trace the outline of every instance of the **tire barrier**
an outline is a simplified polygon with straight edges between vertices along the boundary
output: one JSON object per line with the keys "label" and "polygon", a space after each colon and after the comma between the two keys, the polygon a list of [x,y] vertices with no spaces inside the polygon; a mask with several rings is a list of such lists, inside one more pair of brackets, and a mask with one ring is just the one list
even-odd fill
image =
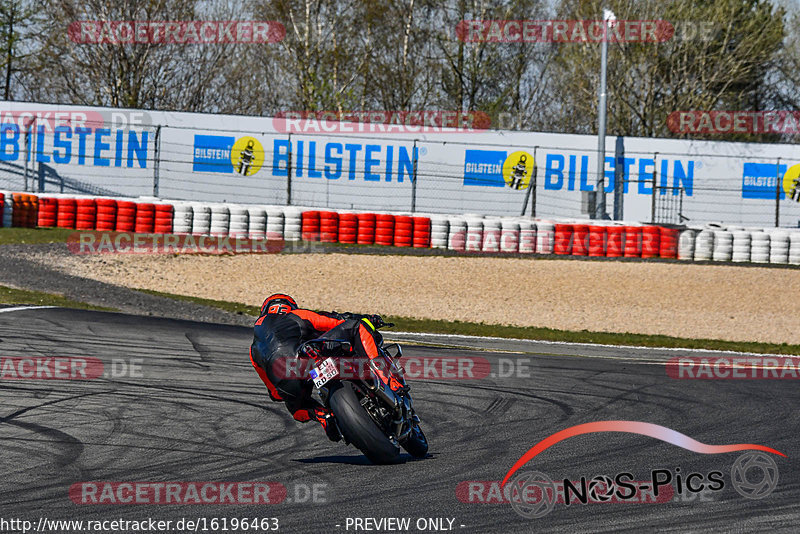
{"label": "tire barrier", "polygon": [[642,257],[642,251],[643,229],[641,226],[626,226],[624,230],[624,257],[629,258]]}
{"label": "tire barrier", "polygon": [[641,255],[642,258],[654,258],[659,256],[661,236],[660,227],[654,226],[646,226],[642,228]]}
{"label": "tire barrier", "polygon": [[376,217],[375,242],[376,245],[392,246],[394,242],[394,238],[395,216],[388,214],[377,214]]}
{"label": "tire barrier", "polygon": [[607,226],[606,251],[606,257],[622,257],[624,254],[624,236],[625,228],[622,226]]}
{"label": "tire barrier", "polygon": [[34,195],[19,193],[12,193],[11,198],[12,203],[11,214],[11,225],[18,227],[36,227],[38,216],[38,197]]}
{"label": "tire barrier", "polygon": [[192,233],[193,213],[193,208],[191,203],[183,202],[178,202],[173,205],[173,233],[180,235],[187,235]]}
{"label": "tire barrier", "polygon": [[58,207],[57,218],[57,227],[62,228],[74,229],[76,224],[76,219],[77,203],[75,198],[59,198],[57,203]]}
{"label": "tire barrier", "polygon": [[664,258],[677,259],[678,255],[678,250],[680,230],[676,228],[668,227],[660,227],[659,257]]}
{"label": "tire barrier", "polygon": [[696,241],[696,230],[688,227],[680,232],[678,240],[678,259],[680,260],[691,261],[694,257]]}
{"label": "tire barrier", "polygon": [[769,263],[770,259],[770,237],[768,233],[760,230],[755,230],[750,234],[751,238],[750,261],[754,263]]}
{"label": "tire barrier", "polygon": [[265,239],[267,226],[268,214],[265,208],[261,207],[247,207],[248,221],[247,236],[251,239]]}
{"label": "tire barrier", "polygon": [[500,240],[500,244],[499,248],[501,252],[512,253],[520,252],[520,241],[521,227],[519,221],[511,219],[503,219],[501,223]]}
{"label": "tire barrier", "polygon": [[308,241],[320,241],[320,211],[306,211],[302,213],[302,239]]}
{"label": "tire barrier", "polygon": [[[283,239],[286,233],[286,216],[281,208],[271,206],[266,208],[267,219],[266,222],[266,238],[273,240]],[[298,219],[295,224],[297,237],[292,240],[299,239],[300,230],[299,213],[297,215]]]}
{"label": "tire barrier", "polygon": [[339,242],[349,244],[355,244],[358,240],[358,216],[354,213],[343,213],[339,215],[338,240]]}
{"label": "tire barrier", "polygon": [[283,235],[285,240],[290,241],[298,241],[301,239],[302,229],[302,210],[293,207],[283,208],[284,220],[284,231]]}
{"label": "tire barrier", "polygon": [[790,245],[790,235],[788,232],[781,230],[770,232],[770,263],[777,264],[785,264],[789,263]]}
{"label": "tire barrier", "polygon": [[191,233],[193,236],[206,235],[210,234],[211,228],[211,223],[212,211],[210,206],[199,203],[192,203],[192,210],[193,214],[192,221]]}
{"label": "tire barrier", "polygon": [[414,224],[413,217],[406,215],[396,215],[394,221],[394,246],[399,247],[411,247],[413,243]]}
{"label": "tire barrier", "polygon": [[536,254],[554,254],[555,230],[555,223],[545,221],[543,222],[536,223]]}
{"label": "tire barrier", "polygon": [[80,230],[93,230],[96,226],[97,207],[95,199],[89,198],[81,198],[76,200],[76,210],[75,229]]}
{"label": "tire barrier", "polygon": [[[56,227],[58,218],[58,199],[53,197],[39,197],[39,205],[37,226],[42,227]],[[1,211],[3,202],[2,198],[2,194],[0,194],[0,209]]]}
{"label": "tire barrier", "polygon": [[548,254],[612,258],[623,257],[661,258],[695,261],[800,265],[800,230],[781,228],[756,228],[710,223],[702,227],[686,227],[573,221],[558,222],[517,217],[485,217],[473,214],[455,215],[429,214],[422,215],[325,211],[289,206],[266,206],[162,200],[152,197],[128,199],[73,197],[58,194],[40,195],[0,191],[0,219],[2,226],[55,227],[83,230],[168,234],[186,234],[255,239],[313,240],[338,243],[445,249],[456,251],[516,254]]}
{"label": "tire barrier", "polygon": [[450,229],[448,217],[441,215],[430,215],[431,223],[431,248],[446,249],[448,246],[448,236]]}
{"label": "tire barrier", "polygon": [[694,261],[710,261],[713,256],[714,241],[715,235],[713,230],[709,229],[702,229],[697,235],[695,240]]}
{"label": "tire barrier", "polygon": [[173,226],[174,210],[172,204],[166,203],[155,203],[155,208],[153,232],[157,234],[168,234],[173,233]]}
{"label": "tire barrier", "polygon": [[13,203],[12,194],[7,192],[3,194],[2,205],[2,223],[3,227],[11,227],[13,224]]}
{"label": "tire barrier", "polygon": [[466,219],[466,228],[465,251],[470,252],[480,252],[483,239],[483,219],[475,216],[468,216]]}
{"label": "tire barrier", "polygon": [[338,212],[328,211],[319,211],[320,223],[320,242],[335,243],[338,238],[339,216]]}
{"label": "tire barrier", "polygon": [[712,257],[712,261],[731,261],[732,257],[733,241],[733,234],[731,231],[721,230],[714,230],[714,243]]}
{"label": "tire barrier", "polygon": [[[544,230],[540,230],[538,226],[532,221],[528,219],[518,221],[519,227],[518,252],[524,254],[531,254],[536,252],[539,245],[539,237]],[[552,241],[552,231],[549,237],[545,234],[545,239],[551,243]]]}
{"label": "tire barrier", "polygon": [[366,245],[372,245],[375,243],[376,229],[376,215],[372,213],[361,213],[356,215],[357,221],[357,244]]}
{"label": "tire barrier", "polygon": [[117,213],[116,226],[115,230],[118,232],[130,232],[134,231],[136,224],[137,203],[129,201],[117,201]]}
{"label": "tire barrier", "polygon": [[228,235],[237,238],[247,238],[249,233],[249,215],[246,207],[239,205],[231,205],[229,208],[229,228]]}
{"label": "tire barrier", "polygon": [[448,218],[449,232],[447,249],[462,252],[466,251],[466,245],[467,223],[465,218],[456,216],[452,216]]}
{"label": "tire barrier", "polygon": [[487,218],[483,220],[482,226],[481,243],[480,250],[484,252],[500,252],[500,243],[502,220],[498,217]]}
{"label": "tire barrier", "polygon": [[224,237],[228,235],[230,230],[230,214],[228,206],[224,204],[212,204],[211,207],[210,230],[209,232],[212,237]]}
{"label": "tire barrier", "polygon": [[555,224],[555,233],[553,253],[557,255],[571,255],[572,249],[574,226],[570,224]]}
{"label": "tire barrier", "polygon": [[800,232],[794,231],[790,236],[790,243],[788,259],[788,263],[794,265],[800,265]]}
{"label": "tire barrier", "polygon": [[95,230],[106,231],[114,231],[116,227],[117,213],[117,200],[106,198],[98,198],[95,200],[96,208],[96,221]]}
{"label": "tire barrier", "polygon": [[586,256],[588,253],[589,226],[584,224],[575,224],[573,227],[571,255],[580,256]]}
{"label": "tire barrier", "polygon": [[751,256],[751,233],[743,230],[738,230],[733,232],[732,249],[732,254],[731,261],[736,262],[750,262]]}
{"label": "tire barrier", "polygon": [[413,239],[412,244],[413,248],[430,248],[431,244],[432,222],[429,217],[416,216],[412,218],[413,220]]}
{"label": "tire barrier", "polygon": [[607,226],[589,225],[588,254],[591,257],[602,257],[607,255],[607,245],[606,241],[607,239]]}
{"label": "tire barrier", "polygon": [[136,214],[135,219],[134,232],[139,233],[154,233],[156,206],[152,203],[139,203],[136,207]]}

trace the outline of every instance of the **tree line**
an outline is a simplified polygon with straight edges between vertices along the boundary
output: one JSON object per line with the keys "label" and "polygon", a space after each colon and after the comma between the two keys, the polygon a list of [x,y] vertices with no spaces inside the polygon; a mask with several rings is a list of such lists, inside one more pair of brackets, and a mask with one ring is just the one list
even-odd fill
{"label": "tree line", "polygon": [[[688,134],[669,128],[668,116],[678,110],[800,111],[800,13],[794,0],[353,0],[282,0],[236,3],[220,0],[0,0],[0,80],[4,99],[68,104],[271,116],[285,111],[405,111],[428,110],[479,111],[491,117],[494,128],[596,134],[600,47],[596,42],[471,42],[456,30],[463,21],[518,20],[602,20],[603,7],[611,9],[619,20],[667,21],[675,29],[671,38],[652,42],[609,42],[608,79],[608,133],[612,135],[710,138],[744,141],[793,142],[800,137],[792,133]],[[108,21],[266,20],[280,22],[286,30],[282,41],[266,44],[81,43],[70,37],[69,25],[85,20]]]}

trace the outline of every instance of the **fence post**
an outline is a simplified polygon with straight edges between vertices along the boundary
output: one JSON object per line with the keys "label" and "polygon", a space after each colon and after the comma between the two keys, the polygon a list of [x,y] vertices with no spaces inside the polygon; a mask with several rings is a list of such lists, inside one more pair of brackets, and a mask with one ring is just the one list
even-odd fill
{"label": "fence post", "polygon": [[525,196],[522,209],[521,216],[524,216],[528,206],[529,199],[532,199],[532,211],[531,218],[536,218],[536,183],[538,171],[538,166],[536,161],[538,146],[535,146],[533,153],[533,166],[531,178],[529,182],[529,189]]}
{"label": "fence post", "polygon": [[287,175],[287,205],[292,205],[292,187],[291,189],[292,182],[292,151],[291,132],[288,135],[288,152]]}
{"label": "fence post", "polygon": [[159,194],[160,163],[160,154],[161,132],[161,124],[156,127],[154,148],[153,171],[153,196],[158,198]]}
{"label": "fence post", "polygon": [[416,138],[413,143],[413,156],[412,179],[411,202],[411,212],[414,213],[416,206],[416,189],[418,169],[418,151],[417,144],[418,140]]}
{"label": "fence post", "polygon": [[655,152],[654,155],[654,169],[652,177],[652,188],[651,211],[651,223],[656,223],[656,186],[658,163],[657,157],[659,152]]}
{"label": "fence post", "polygon": [[775,227],[780,227],[780,195],[782,188],[782,180],[780,174],[780,167],[781,157],[778,156],[776,166],[776,190],[775,217]]}

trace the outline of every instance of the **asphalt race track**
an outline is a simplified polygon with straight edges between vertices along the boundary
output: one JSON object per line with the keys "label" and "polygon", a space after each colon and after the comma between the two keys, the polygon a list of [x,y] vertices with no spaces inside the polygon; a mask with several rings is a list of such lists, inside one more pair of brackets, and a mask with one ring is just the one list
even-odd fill
{"label": "asphalt race track", "polygon": [[[294,423],[281,403],[271,403],[246,354],[252,335],[248,328],[116,314],[51,308],[0,312],[0,357],[68,357],[100,359],[105,377],[78,380],[0,379],[0,519],[67,520],[242,518],[279,518],[279,532],[387,532],[391,529],[354,530],[353,518],[410,518],[413,533],[420,518],[445,518],[443,525],[459,532],[611,531],[655,529],[662,531],[796,531],[800,516],[798,384],[796,380],[675,380],[666,374],[664,361],[690,352],[489,340],[479,351],[459,347],[465,340],[443,337],[397,336],[433,345],[406,345],[405,358],[436,357],[486,359],[491,375],[472,379],[410,379],[415,402],[431,445],[429,458],[391,466],[370,466],[355,448],[327,441],[318,425]],[[598,433],[570,438],[543,452],[523,468],[543,473],[556,480],[631,472],[637,480],[648,480],[653,470],[664,469],[676,474],[723,472],[725,486],[718,491],[677,494],[664,503],[617,502],[562,505],[540,518],[523,518],[510,504],[470,502],[462,481],[500,481],[515,462],[537,442],[572,425],[605,420],[643,421],[664,426],[709,445],[752,443],[776,448],[788,457],[773,456],[780,474],[775,492],[760,500],[746,499],[731,487],[731,468],[740,453],[700,454],[651,437],[625,433]],[[288,498],[277,504],[78,504],[70,500],[70,486],[85,481],[143,482],[268,481],[284,485]]]}

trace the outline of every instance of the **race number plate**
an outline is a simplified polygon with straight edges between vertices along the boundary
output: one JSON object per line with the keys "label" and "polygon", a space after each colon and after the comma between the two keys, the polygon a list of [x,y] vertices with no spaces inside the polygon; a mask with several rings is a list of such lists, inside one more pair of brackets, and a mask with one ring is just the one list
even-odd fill
{"label": "race number plate", "polygon": [[323,386],[332,379],[339,375],[335,362],[332,358],[328,358],[321,362],[317,367],[310,370],[309,374],[314,383],[315,387],[319,388]]}

